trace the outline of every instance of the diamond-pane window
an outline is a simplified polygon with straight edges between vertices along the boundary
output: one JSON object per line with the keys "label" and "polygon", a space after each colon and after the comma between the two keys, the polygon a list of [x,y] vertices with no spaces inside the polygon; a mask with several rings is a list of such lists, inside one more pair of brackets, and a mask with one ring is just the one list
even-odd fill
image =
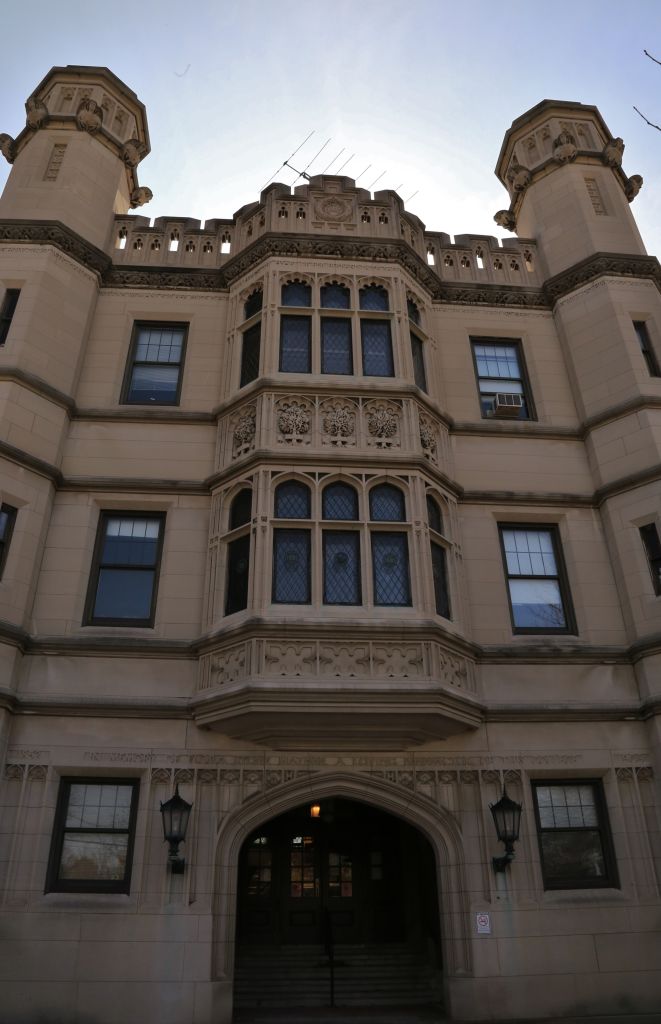
{"label": "diamond-pane window", "polygon": [[374,601],[376,605],[393,606],[409,606],[411,602],[408,556],[408,539],[405,533],[373,532],[371,536],[374,586]]}
{"label": "diamond-pane window", "polygon": [[350,485],[342,483],[335,483],[327,486],[324,490],[322,496],[322,517],[326,520],[358,520],[358,498],[356,490]]}
{"label": "diamond-pane window", "polygon": [[367,376],[394,376],[394,369],[390,323],[386,320],[369,320],[361,319],[361,334],[363,373]]}
{"label": "diamond-pane window", "polygon": [[360,309],[367,311],[388,311],[389,307],[388,292],[384,287],[376,285],[371,285],[360,289],[359,298]]}
{"label": "diamond-pane window", "polygon": [[257,378],[259,371],[260,349],[261,324],[257,323],[243,333],[242,344],[241,369],[240,378],[240,388]]}
{"label": "diamond-pane window", "polygon": [[372,488],[369,495],[370,517],[372,521],[405,521],[406,517],[404,495],[400,489],[390,484],[383,484]]}
{"label": "diamond-pane window", "polygon": [[283,519],[309,519],[311,515],[311,508],[310,489],[304,484],[294,481],[287,481],[277,486],[275,494],[275,517]]}
{"label": "diamond-pane window", "polygon": [[273,603],[310,604],[310,530],[286,529],[275,529],[274,534],[273,567]]}
{"label": "diamond-pane window", "polygon": [[244,319],[247,319],[255,315],[261,311],[263,303],[263,293],[261,289],[254,290],[246,301],[244,307]]}
{"label": "diamond-pane window", "polygon": [[310,285],[298,281],[296,282],[290,282],[282,286],[281,305],[285,306],[308,307],[311,305],[311,289]]}
{"label": "diamond-pane window", "polygon": [[339,284],[330,284],[321,287],[321,305],[323,308],[350,309],[350,292],[348,288]]}
{"label": "diamond-pane window", "polygon": [[429,528],[442,535],[443,531],[443,523],[441,511],[437,502],[429,495],[427,495],[426,502]]}
{"label": "diamond-pane window", "polygon": [[280,354],[280,363],[279,368],[281,372],[304,373],[311,373],[311,321],[309,317],[297,316],[282,316],[281,321]]}
{"label": "diamond-pane window", "polygon": [[353,374],[352,339],[351,321],[347,319],[321,317],[321,372],[328,374]]}
{"label": "diamond-pane window", "polygon": [[323,535],[324,585],[324,604],[356,605],[361,603],[360,570],[360,540],[358,532],[324,530]]}
{"label": "diamond-pane window", "polygon": [[419,326],[421,321],[420,312],[416,303],[413,300],[409,299],[407,301],[407,306],[408,318],[415,324]]}

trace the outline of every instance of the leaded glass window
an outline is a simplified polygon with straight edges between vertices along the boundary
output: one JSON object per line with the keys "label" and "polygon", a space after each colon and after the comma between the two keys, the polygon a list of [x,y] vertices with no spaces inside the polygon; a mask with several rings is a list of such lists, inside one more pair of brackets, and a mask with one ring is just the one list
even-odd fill
{"label": "leaded glass window", "polygon": [[263,303],[263,293],[261,289],[254,290],[244,304],[244,319],[248,319],[261,311]]}
{"label": "leaded glass window", "polygon": [[311,321],[309,317],[297,316],[281,316],[280,363],[279,368],[281,372],[304,373],[310,373],[312,368],[311,363]]}
{"label": "leaded glass window", "polygon": [[404,493],[398,488],[389,484],[382,484],[372,488],[369,495],[370,517],[372,521],[404,521],[406,517]]}
{"label": "leaded glass window", "polygon": [[322,517],[326,520],[355,520],[359,519],[358,508],[358,497],[355,488],[347,484],[338,482],[330,484],[324,488],[322,495]]}
{"label": "leaded glass window", "polygon": [[276,487],[275,498],[275,517],[282,519],[309,519],[311,515],[311,506],[310,489],[306,485],[296,481],[285,481]]}
{"label": "leaded glass window", "polygon": [[227,570],[227,592],[225,614],[229,615],[246,608],[248,603],[249,568],[250,550],[250,534],[248,533],[228,543]]}
{"label": "leaded glass window", "polygon": [[515,632],[570,632],[570,626],[568,619],[569,597],[554,528],[534,528],[514,526],[500,528],[508,582],[512,619]]}
{"label": "leaded glass window", "polygon": [[617,873],[601,782],[588,780],[546,781],[532,783],[544,884],[545,889],[561,889],[618,886]]}
{"label": "leaded glass window", "polygon": [[638,528],[645,551],[652,578],[654,592],[657,596],[661,594],[661,541],[656,523],[650,523]]}
{"label": "leaded glass window", "polygon": [[348,288],[341,284],[333,283],[321,287],[321,305],[323,308],[350,309],[350,292]]}
{"label": "leaded glass window", "polygon": [[435,609],[437,614],[447,619],[451,619],[447,577],[446,556],[445,548],[438,544],[431,541],[431,557],[434,588],[435,604]]}
{"label": "leaded glass window", "polygon": [[443,522],[440,507],[433,497],[427,495],[426,500],[427,513],[429,528],[442,535],[443,531]]}
{"label": "leaded glass window", "polygon": [[419,326],[421,321],[420,312],[416,303],[413,300],[409,299],[407,301],[407,308],[408,318],[415,324]]}
{"label": "leaded glass window", "polygon": [[258,836],[250,842],[247,853],[247,869],[246,894],[250,899],[269,898],[271,894],[272,872],[272,863],[273,857],[271,843],[268,836]]}
{"label": "leaded glass window", "polygon": [[352,337],[351,321],[348,319],[321,317],[321,372],[327,374],[340,374],[347,375],[353,373]]}
{"label": "leaded glass window", "polygon": [[370,311],[389,311],[388,291],[382,286],[376,285],[370,285],[360,289],[359,296],[359,305],[361,310]]}
{"label": "leaded glass window", "polygon": [[178,404],[183,355],[187,326],[183,325],[136,324],[124,391],[123,402],[129,404],[148,404],[169,405]]}
{"label": "leaded glass window", "polygon": [[273,603],[308,604],[311,599],[310,572],[310,530],[290,529],[275,529],[274,534],[273,571]]}
{"label": "leaded glass window", "polygon": [[289,865],[290,875],[290,882],[289,897],[295,899],[318,898],[320,894],[320,884],[314,838],[313,836],[293,836],[290,841]]}
{"label": "leaded glass window", "polygon": [[425,392],[427,392],[427,384],[422,340],[415,334],[411,332],[410,337],[412,358],[415,382],[418,387]]}
{"label": "leaded glass window", "polygon": [[259,373],[261,328],[261,323],[257,323],[247,330],[243,332],[242,341],[241,367],[240,378],[240,387],[243,387],[250,382],[258,377]]}
{"label": "leaded glass window", "polygon": [[411,598],[408,557],[408,539],[405,533],[383,532],[372,532],[371,538],[372,550],[374,594],[374,605],[389,606],[407,606],[411,604]]}
{"label": "leaded glass window", "polygon": [[281,305],[286,306],[307,307],[311,306],[311,288],[308,284],[297,281],[287,283],[282,286]]}
{"label": "leaded glass window", "polygon": [[361,603],[360,568],[360,540],[358,532],[323,530],[324,585],[323,599],[325,604],[346,605],[357,605]]}
{"label": "leaded glass window", "polygon": [[390,324],[388,320],[377,319],[373,320],[360,319],[361,333],[363,374],[367,376],[394,376],[394,368]]}

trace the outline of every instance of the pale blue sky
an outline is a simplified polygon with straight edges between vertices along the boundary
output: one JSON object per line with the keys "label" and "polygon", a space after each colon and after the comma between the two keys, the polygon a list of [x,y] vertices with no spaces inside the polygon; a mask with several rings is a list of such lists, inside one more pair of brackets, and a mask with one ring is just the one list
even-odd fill
{"label": "pale blue sky", "polygon": [[[544,4],[520,0],[457,2],[422,0],[245,1],[241,5],[223,0],[86,2],[34,0],[2,5],[3,59],[0,74],[0,130],[16,135],[24,123],[24,101],[52,64],[106,64],[140,96],[147,109],[153,153],[139,166],[140,182],[153,188],[154,200],[139,212],[151,216],[230,217],[239,207],[258,198],[260,188],[312,129],[316,133],[293,161],[302,168],[330,136],[332,140],[310,170],[320,172],[344,148],[331,171],[355,153],[343,173],[360,178],[359,185],[369,186],[383,171],[375,189],[397,187],[403,199],[417,193],[406,205],[434,231],[504,235],[491,219],[508,197],[492,173],[505,130],[516,116],[546,97],[597,104],[612,132],[625,138],[625,172],[642,174],[646,182],[633,207],[649,251],[661,256],[661,133],[646,127],[632,108],[636,103],[651,120],[661,123],[661,70],[642,54],[644,47],[661,58],[661,2],[657,0],[572,0]],[[295,175],[285,168],[276,178],[290,184]],[[0,186],[10,169],[2,160]]]}

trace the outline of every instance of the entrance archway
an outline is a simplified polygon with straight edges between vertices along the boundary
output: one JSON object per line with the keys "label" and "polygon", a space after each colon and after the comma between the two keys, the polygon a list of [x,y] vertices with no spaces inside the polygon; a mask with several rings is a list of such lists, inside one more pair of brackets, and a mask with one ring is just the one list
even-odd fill
{"label": "entrance archway", "polygon": [[294,780],[251,797],[243,804],[223,815],[217,836],[217,864],[214,924],[214,997],[218,1020],[228,1022],[232,1015],[237,927],[239,859],[242,846],[263,825],[295,808],[329,800],[351,800],[386,812],[416,829],[429,842],[436,873],[438,902],[430,900],[440,924],[446,1011],[451,1011],[446,991],[453,981],[472,974],[471,945],[468,930],[468,895],[461,837],[456,820],[450,811],[422,795],[403,788],[387,778],[370,772],[330,769],[301,773]]}

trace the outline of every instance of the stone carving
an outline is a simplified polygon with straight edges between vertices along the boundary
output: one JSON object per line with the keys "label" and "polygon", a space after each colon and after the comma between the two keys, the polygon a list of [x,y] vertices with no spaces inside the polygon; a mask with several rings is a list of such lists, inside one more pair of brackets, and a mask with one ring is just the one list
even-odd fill
{"label": "stone carving", "polygon": [[153,197],[153,193],[151,189],[145,186],[135,188],[131,193],[130,202],[131,208],[141,207],[151,201]]}
{"label": "stone carving", "polygon": [[478,772],[473,770],[459,771],[459,776],[460,782],[467,784],[472,784],[478,781]]}
{"label": "stone carving", "polygon": [[628,767],[617,767],[615,771],[617,779],[621,781],[632,781],[634,773],[632,768]]}
{"label": "stone carving", "polygon": [[256,406],[249,406],[241,411],[235,424],[232,436],[232,445],[233,457],[235,458],[250,451],[254,447],[254,443],[256,430]]}
{"label": "stone carving", "polygon": [[620,167],[622,163],[625,146],[623,139],[619,137],[612,140],[606,144],[602,152],[602,160],[607,166],[614,167]]}
{"label": "stone carving", "polygon": [[512,232],[516,232],[516,220],[513,212],[509,210],[499,210],[494,216],[494,221],[503,229]]}
{"label": "stone carving", "polygon": [[576,157],[578,150],[575,138],[571,132],[565,129],[557,137],[553,143],[553,156],[556,161],[563,164],[573,161]]}
{"label": "stone carving", "polygon": [[425,416],[420,415],[419,430],[420,439],[424,455],[433,461],[436,461],[438,443],[436,427],[432,420]]}
{"label": "stone carving", "polygon": [[11,165],[15,157],[15,140],[9,135],[5,133],[0,133],[0,153]]}
{"label": "stone carving", "polygon": [[210,675],[211,685],[223,685],[245,677],[247,656],[245,644],[240,644],[223,650],[213,655],[211,661]]}
{"label": "stone carving", "polygon": [[367,645],[336,644],[321,646],[319,654],[320,675],[349,678],[363,676],[369,672],[370,657]]}
{"label": "stone carving", "polygon": [[151,780],[153,784],[169,784],[171,779],[171,774],[169,769],[165,768],[153,768],[151,774]]}
{"label": "stone carving", "polygon": [[219,774],[220,781],[224,783],[235,784],[240,781],[240,770],[221,770]]}
{"label": "stone carving", "polygon": [[373,402],[365,405],[367,421],[367,426],[370,437],[367,442],[379,448],[391,448],[399,446],[399,417],[398,410],[392,404],[385,402]]}
{"label": "stone carving", "polygon": [[27,99],[25,106],[26,112],[26,126],[32,130],[37,130],[41,128],[49,118],[49,112],[44,102],[32,96]]}
{"label": "stone carving", "polygon": [[401,678],[418,677],[422,675],[424,661],[420,645],[414,644],[396,644],[391,645],[374,645],[373,658],[375,669],[379,675],[389,678]]}
{"label": "stone carving", "polygon": [[293,444],[310,444],[309,436],[311,424],[311,416],[308,407],[300,401],[288,399],[277,404],[277,423],[279,434],[278,441]]}
{"label": "stone carving", "polygon": [[25,769],[25,766],[21,764],[13,764],[9,763],[5,765],[4,776],[7,781],[20,781],[23,777]]}
{"label": "stone carving", "polygon": [[28,768],[28,779],[34,781],[42,781],[46,779],[47,773],[47,765],[36,764],[38,765],[30,765]]}
{"label": "stone carving", "polygon": [[354,409],[347,403],[339,400],[326,403],[322,408],[323,443],[339,447],[344,447],[355,444],[355,434],[356,418]]}
{"label": "stone carving", "polygon": [[654,777],[654,772],[652,766],[643,766],[636,769],[636,775],[639,781],[651,781]]}
{"label": "stone carving", "polygon": [[200,769],[197,773],[198,783],[205,784],[215,783],[217,780],[217,774],[215,770],[211,769]]}
{"label": "stone carving", "polygon": [[333,196],[318,200],[315,204],[314,210],[316,219],[332,222],[343,222],[352,219],[353,212],[352,203],[348,200]]}
{"label": "stone carving", "polygon": [[194,771],[191,769],[176,769],[174,775],[174,780],[175,784],[184,783],[192,783],[194,779]]}
{"label": "stone carving", "polygon": [[523,193],[530,183],[531,179],[531,175],[530,171],[518,162],[514,161],[511,166],[507,174],[507,178],[514,193]]}
{"label": "stone carving", "polygon": [[127,166],[133,168],[143,159],[147,152],[147,148],[139,139],[133,138],[126,141],[122,148],[121,155],[124,162]]}
{"label": "stone carving", "polygon": [[79,128],[92,134],[96,133],[102,126],[104,110],[90,97],[86,97],[81,101],[76,114],[76,122]]}
{"label": "stone carving", "polygon": [[504,772],[504,779],[505,783],[512,783],[519,782],[521,778],[521,772],[516,769],[506,769]]}
{"label": "stone carving", "polygon": [[444,684],[461,688],[466,686],[468,674],[467,665],[464,659],[451,655],[444,651],[438,649],[438,677],[440,682]]}
{"label": "stone carving", "polygon": [[643,179],[641,175],[636,174],[629,177],[626,184],[625,189],[626,197],[630,203],[635,199],[643,185]]}
{"label": "stone carving", "polygon": [[265,652],[265,660],[271,673],[281,676],[298,676],[314,674],[316,658],[314,645],[294,642],[290,643],[272,643],[267,646]]}

